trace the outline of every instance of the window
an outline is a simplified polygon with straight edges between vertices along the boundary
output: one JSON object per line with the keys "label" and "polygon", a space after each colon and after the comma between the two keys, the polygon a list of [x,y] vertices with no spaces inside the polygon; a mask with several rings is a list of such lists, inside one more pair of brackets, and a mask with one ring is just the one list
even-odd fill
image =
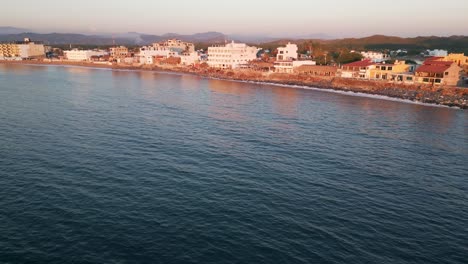
{"label": "window", "polygon": [[429,78],[423,78],[423,82],[429,82]]}
{"label": "window", "polygon": [[441,83],[441,79],[435,79],[435,83]]}
{"label": "window", "polygon": [[388,70],[391,71],[392,69],[392,67],[388,67]]}
{"label": "window", "polygon": [[409,76],[407,77],[406,78],[407,81],[412,81],[413,79],[414,78]]}
{"label": "window", "polygon": [[449,72],[445,72],[445,76],[448,76],[449,74]]}

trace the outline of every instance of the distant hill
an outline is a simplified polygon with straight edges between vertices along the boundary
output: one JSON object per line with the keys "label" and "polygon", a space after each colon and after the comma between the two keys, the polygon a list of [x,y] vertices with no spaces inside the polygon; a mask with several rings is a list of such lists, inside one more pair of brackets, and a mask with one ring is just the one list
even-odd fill
{"label": "distant hill", "polygon": [[57,33],[42,34],[34,33],[5,34],[0,36],[0,41],[3,42],[16,41],[21,40],[27,37],[37,41],[42,41],[47,44],[52,45],[65,45],[69,44],[82,45],[113,45],[114,43],[118,45],[147,45],[152,43],[174,38],[180,39],[184,41],[199,43],[218,43],[223,42],[227,38],[223,33],[213,32],[199,33],[191,35],[183,35],[172,33],[161,35],[152,35],[134,32],[129,32],[129,33],[110,35],[89,35],[79,34]]}
{"label": "distant hill", "polygon": [[257,35],[227,35],[217,32],[207,32],[188,35],[173,33],[169,33],[162,35],[154,35],[135,32],[101,35],[93,35],[58,33],[41,34],[37,33],[16,33],[2,34],[1,32],[18,32],[26,29],[22,29],[9,27],[0,27],[0,38],[0,42],[6,42],[22,40],[27,37],[37,41],[42,41],[49,45],[91,45],[95,46],[114,45],[145,45],[173,38],[195,43],[199,46],[206,47],[215,43],[223,43],[231,40],[250,43],[251,44],[258,44],[265,48],[272,49],[276,46],[283,45],[290,41],[294,43],[302,44],[306,42],[313,42],[331,48],[344,48],[360,50],[367,49],[367,50],[406,49],[409,51],[419,52],[426,49],[445,49],[451,52],[463,52],[468,54],[468,36],[458,36],[444,37],[430,36],[410,38],[406,38],[391,36],[377,35],[361,38],[327,39],[329,36],[322,34],[307,35],[319,38],[312,38],[306,37],[302,39],[290,38],[274,38]]}
{"label": "distant hill", "polygon": [[[306,39],[296,40],[295,43],[314,42],[332,48],[337,48],[337,47],[360,50],[366,49],[369,50],[383,50],[390,49],[388,50],[406,49],[410,51],[419,51],[427,49],[444,49],[450,52],[463,52],[468,54],[468,36],[453,36],[447,37],[425,36],[410,38],[406,38],[392,36],[376,35],[362,38],[348,38],[331,40],[317,39]],[[288,41],[284,39],[266,44],[271,45],[281,45]]]}
{"label": "distant hill", "polygon": [[26,32],[31,32],[31,30],[22,28],[11,27],[7,26],[0,26],[0,35],[17,34],[23,33]]}

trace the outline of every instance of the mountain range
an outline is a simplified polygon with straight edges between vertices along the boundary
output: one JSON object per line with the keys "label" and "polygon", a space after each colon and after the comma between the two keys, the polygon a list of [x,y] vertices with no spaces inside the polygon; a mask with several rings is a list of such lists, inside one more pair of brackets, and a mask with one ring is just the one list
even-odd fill
{"label": "mountain range", "polygon": [[[88,35],[90,34],[68,33],[40,33],[29,29],[10,27],[0,27],[0,41],[4,42],[21,40],[26,37],[52,45],[64,45],[68,44],[83,45],[113,45],[114,43],[120,45],[147,45],[156,42],[172,38],[180,39],[186,41],[197,43],[222,43],[233,40],[239,42],[245,42],[255,44],[270,42],[281,39],[281,37],[275,37],[256,34],[235,34],[229,35],[217,32],[207,32],[188,35],[173,33],[168,33],[161,35],[148,34],[136,32],[118,33],[114,34],[108,33]],[[319,34],[313,34],[297,36],[287,36],[291,39],[332,39],[333,37],[321,33]]]}
{"label": "mountain range", "polygon": [[445,37],[431,36],[408,38],[391,36],[377,35],[361,38],[349,38],[335,39],[325,34],[313,34],[294,37],[280,38],[256,35],[228,35],[218,32],[207,32],[188,35],[173,33],[169,33],[161,35],[156,35],[133,32],[113,34],[100,34],[92,35],[68,33],[50,33],[44,34],[31,32],[30,30],[26,29],[10,27],[0,27],[0,42],[8,42],[21,40],[27,37],[33,40],[41,41],[49,45],[92,45],[96,46],[111,45],[147,45],[152,43],[174,38],[198,44],[203,44],[207,45],[217,43],[222,43],[233,40],[239,42],[244,42],[253,44],[276,45],[282,45],[290,41],[300,44],[307,41],[326,46],[333,47],[345,47],[351,49],[372,49],[376,50],[385,49],[405,49],[417,51],[427,49],[444,49],[454,52],[463,52],[468,53],[468,36],[455,36]]}

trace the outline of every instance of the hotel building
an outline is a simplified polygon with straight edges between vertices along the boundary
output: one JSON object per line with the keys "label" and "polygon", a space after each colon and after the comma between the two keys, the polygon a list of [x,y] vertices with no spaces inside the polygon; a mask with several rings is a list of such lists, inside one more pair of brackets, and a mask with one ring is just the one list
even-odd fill
{"label": "hotel building", "polygon": [[244,43],[234,43],[234,41],[223,46],[214,46],[208,48],[208,65],[213,68],[232,69],[242,67],[248,64],[248,62],[255,60],[257,58],[257,54],[259,50],[257,47],[249,46]]}
{"label": "hotel building", "polygon": [[0,59],[23,59],[43,57],[45,56],[45,46],[41,43],[32,42],[29,38],[25,38],[23,42],[7,43],[0,43]]}

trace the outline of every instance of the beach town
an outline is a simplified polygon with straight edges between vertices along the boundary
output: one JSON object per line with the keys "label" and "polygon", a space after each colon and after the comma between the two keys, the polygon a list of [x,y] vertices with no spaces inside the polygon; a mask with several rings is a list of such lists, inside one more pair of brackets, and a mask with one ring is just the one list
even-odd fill
{"label": "beach town", "polygon": [[106,68],[167,71],[197,74],[206,77],[247,81],[267,82],[291,85],[302,85],[311,87],[367,93],[438,104],[468,108],[468,79],[466,75],[468,67],[468,56],[462,53],[451,53],[446,50],[426,50],[419,59],[407,61],[396,56],[395,53],[402,54],[405,50],[389,51],[351,50],[352,62],[342,64],[331,61],[318,63],[314,58],[311,51],[300,52],[297,44],[289,42],[273,50],[267,50],[243,43],[228,41],[222,44],[211,45],[206,49],[196,49],[195,44],[177,39],[172,39],[134,48],[116,45],[106,49],[80,49],[71,47],[63,50],[26,38],[23,41],[0,43],[0,63],[59,64]]}

